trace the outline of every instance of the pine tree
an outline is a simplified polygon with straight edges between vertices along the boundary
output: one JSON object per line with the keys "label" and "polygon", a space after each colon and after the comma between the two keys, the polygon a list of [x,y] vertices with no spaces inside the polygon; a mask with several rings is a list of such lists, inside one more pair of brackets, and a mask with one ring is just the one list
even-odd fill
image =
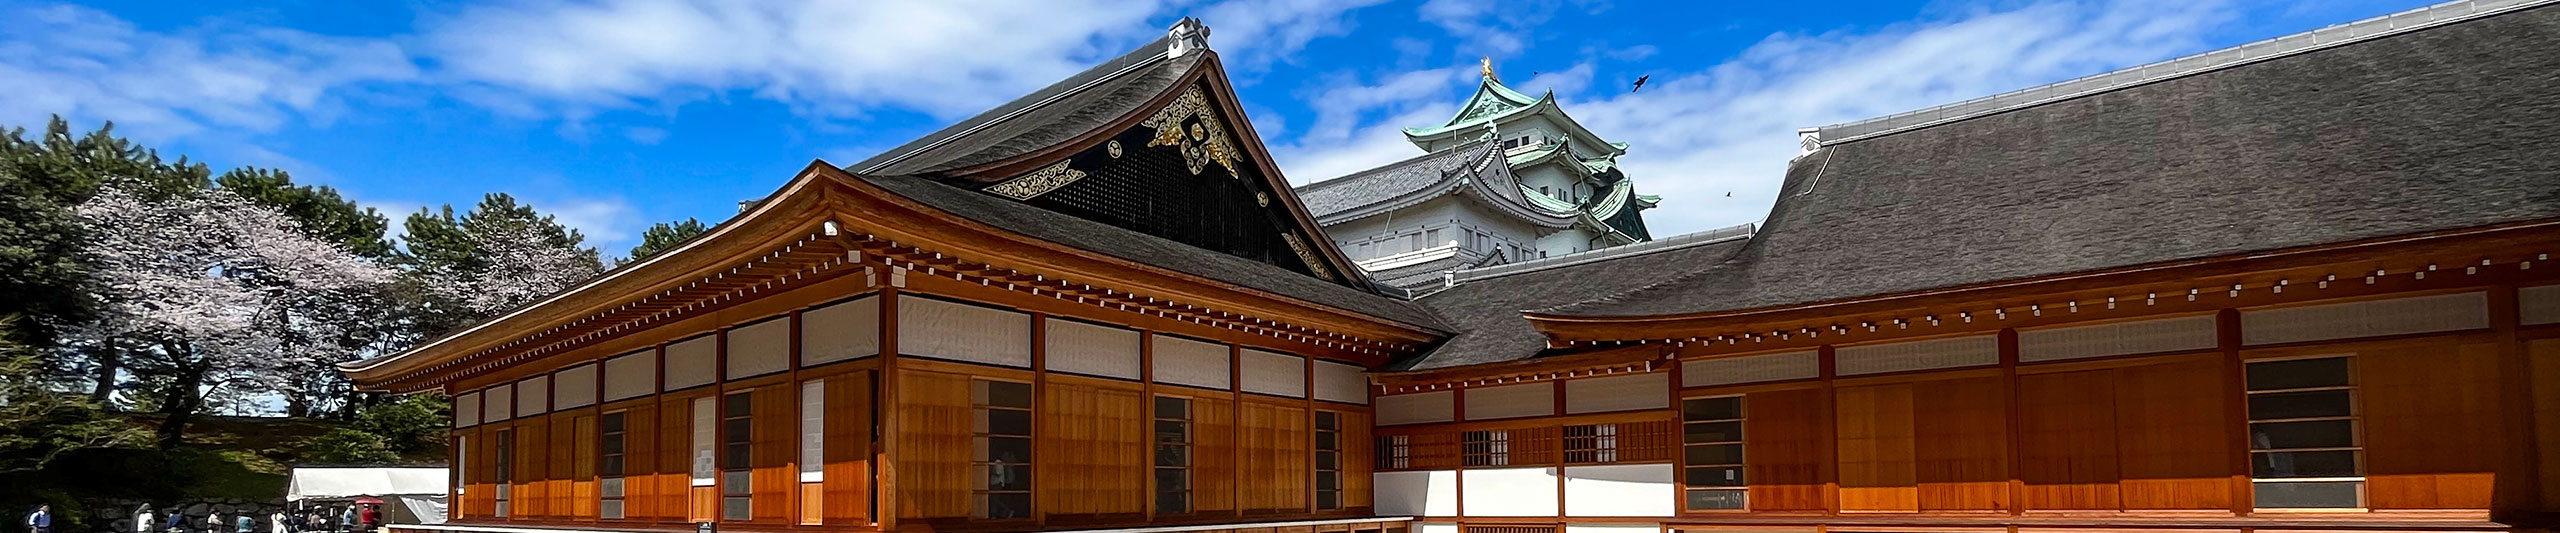
{"label": "pine tree", "polygon": [[707,231],[707,227],[696,219],[689,217],[681,221],[657,223],[643,232],[641,236],[642,242],[630,250],[627,262],[635,262],[660,252],[671,248]]}

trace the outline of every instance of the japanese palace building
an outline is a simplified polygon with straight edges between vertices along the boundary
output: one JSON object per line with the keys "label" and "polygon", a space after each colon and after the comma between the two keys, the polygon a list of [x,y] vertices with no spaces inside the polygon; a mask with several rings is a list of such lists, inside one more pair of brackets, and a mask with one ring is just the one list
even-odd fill
{"label": "japanese palace building", "polygon": [[[1629,531],[2543,531],[2560,519],[2560,177],[2560,9],[2550,0],[2461,2],[1939,108],[1808,130],[1765,223],[1452,271],[1414,296],[1366,274],[1307,192],[1292,191],[1239,105],[1201,24],[1186,19],[1157,42],[948,128],[849,167],[816,161],[748,211],[679,246],[475,326],[344,370],[366,390],[453,395],[454,523],[394,529],[517,533],[547,531],[1181,531],[1616,532]],[[1562,123],[1521,151],[1502,135],[1415,133],[1431,157],[1518,170],[1520,157],[1556,157],[1589,170],[1620,150]],[[1535,191],[1514,176],[1460,181],[1487,198]],[[1488,77],[1477,98],[1535,107]]]}
{"label": "japanese palace building", "polygon": [[1563,112],[1552,91],[1533,99],[1501,83],[1487,58],[1477,90],[1450,120],[1437,127],[1406,129],[1407,139],[1427,153],[1410,159],[1297,188],[1298,196],[1340,248],[1380,283],[1407,288],[1443,284],[1452,270],[1486,267],[1648,241],[1651,237],[1640,212],[1658,205],[1661,198],[1634,193],[1634,184],[1616,164],[1628,144],[1605,141]]}

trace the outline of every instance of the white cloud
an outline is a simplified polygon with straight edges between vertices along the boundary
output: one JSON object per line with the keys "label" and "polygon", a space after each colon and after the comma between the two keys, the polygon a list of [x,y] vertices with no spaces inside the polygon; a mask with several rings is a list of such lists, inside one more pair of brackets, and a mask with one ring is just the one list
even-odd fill
{"label": "white cloud", "polygon": [[1080,71],[1162,31],[1145,21],[1160,7],[1152,3],[1016,0],[884,2],[653,0],[607,3],[567,0],[536,0],[474,7],[428,20],[422,41],[445,73],[462,82],[504,88],[534,99],[573,105],[614,107],[739,92],[800,107],[805,112],[843,116],[883,107],[919,110],[946,117],[974,112]]}
{"label": "white cloud", "polygon": [[57,5],[0,7],[11,23],[0,26],[0,95],[0,124],[39,125],[52,113],[80,120],[113,120],[159,136],[181,136],[211,129],[272,131],[297,117],[323,119],[334,115],[346,90],[418,79],[421,73],[401,49],[383,41],[326,36],[294,30],[217,24],[167,34],[142,30],[119,18],[87,7]]}
{"label": "white cloud", "polygon": [[1195,10],[1196,16],[1211,28],[1211,46],[1230,62],[1229,68],[1251,72],[1261,70],[1274,63],[1295,63],[1290,59],[1317,38],[1345,35],[1357,26],[1349,12],[1381,3],[1386,0],[1229,0]]}
{"label": "white cloud", "polygon": [[1301,98],[1315,115],[1315,122],[1286,144],[1270,137],[1272,153],[1292,181],[1300,184],[1332,178],[1421,154],[1402,134],[1403,127],[1440,124],[1454,114],[1461,98],[1479,80],[1474,64],[1392,74],[1372,84],[1344,75],[1339,82],[1311,92]]}
{"label": "white cloud", "polygon": [[1558,0],[1522,0],[1500,1],[1476,0],[1429,0],[1418,8],[1417,15],[1423,21],[1436,25],[1460,40],[1458,50],[1484,55],[1499,56],[1514,55],[1524,50],[1531,39],[1528,33],[1551,18],[1554,12],[1562,3]]}
{"label": "white cloud", "polygon": [[[2127,0],[2110,2],[2048,2],[2005,10],[1976,10],[1943,20],[1897,25],[1872,33],[1781,34],[1768,37],[1736,58],[1700,72],[1655,73],[1642,92],[1599,91],[1601,100],[1565,99],[1565,109],[1600,136],[1633,145],[1621,163],[1643,193],[1663,195],[1664,207],[1646,213],[1655,235],[1673,235],[1757,220],[1766,214],[1789,159],[1797,153],[1795,129],[1891,114],[2144,63],[2203,50],[2202,35],[2231,16],[2221,1],[2161,3]],[[1447,115],[1411,114],[1361,122],[1346,129],[1355,133],[1336,143],[1322,138],[1274,148],[1293,176],[1318,180],[1419,154],[1410,145],[1390,136],[1397,127],[1434,124]],[[1590,77],[1586,64],[1529,82],[1559,84],[1559,94],[1571,94],[1565,76]],[[1436,95],[1453,106],[1462,93]]]}
{"label": "white cloud", "polygon": [[564,226],[577,230],[586,237],[586,244],[597,248],[607,255],[619,255],[636,242],[638,236],[649,224],[631,204],[620,198],[588,198],[571,197],[551,199],[543,202],[526,202],[541,213],[553,216]]}

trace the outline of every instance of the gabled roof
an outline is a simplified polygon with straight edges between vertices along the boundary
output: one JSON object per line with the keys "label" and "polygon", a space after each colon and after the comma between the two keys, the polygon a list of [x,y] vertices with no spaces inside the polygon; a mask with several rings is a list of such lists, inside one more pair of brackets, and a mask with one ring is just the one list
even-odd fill
{"label": "gabled roof", "polygon": [[2547,5],[1988,115],[1830,144],[1793,162],[1761,234],[1727,261],[1688,266],[1684,275],[1639,289],[1554,307],[1540,317],[1661,317],[1733,313],[2434,232],[2560,219],[2560,90],[2560,8]]}
{"label": "gabled roof", "polygon": [[1477,141],[1359,172],[1298,187],[1296,192],[1320,222],[1328,224],[1357,219],[1453,194],[1473,194],[1503,213],[1542,227],[1559,228],[1570,226],[1580,213],[1572,204],[1538,203],[1543,195],[1523,191],[1494,143]]}
{"label": "gabled roof", "polygon": [[1482,131],[1484,124],[1506,122],[1516,117],[1550,113],[1566,129],[1569,136],[1592,140],[1596,146],[1610,147],[1612,155],[1624,154],[1629,146],[1625,143],[1608,141],[1591,132],[1563,112],[1552,91],[1534,99],[1510,89],[1488,73],[1482,80],[1477,91],[1450,121],[1440,126],[1404,129],[1405,136],[1417,145],[1459,134]]}
{"label": "gabled roof", "polygon": [[1547,339],[1520,315],[1523,311],[1618,292],[1633,290],[1671,279],[1689,271],[1691,265],[1719,263],[1743,246],[1752,230],[1747,225],[1629,245],[1457,272],[1458,284],[1416,299],[1445,319],[1459,333],[1430,352],[1389,363],[1389,370],[1420,370],[1527,359],[1547,352]]}
{"label": "gabled roof", "polygon": [[933,173],[997,161],[1061,143],[1132,112],[1162,94],[1205,60],[1208,54],[1189,54],[1180,58],[1168,58],[1172,40],[1162,37],[1075,75],[844,168],[856,174],[904,175]]}

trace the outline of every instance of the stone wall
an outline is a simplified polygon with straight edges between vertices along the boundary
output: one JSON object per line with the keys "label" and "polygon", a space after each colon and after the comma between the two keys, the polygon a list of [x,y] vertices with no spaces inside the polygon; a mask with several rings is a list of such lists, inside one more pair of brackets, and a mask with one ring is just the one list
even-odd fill
{"label": "stone wall", "polygon": [[[194,500],[153,506],[153,521],[163,523],[167,520],[165,513],[173,508],[187,516],[184,528],[188,533],[199,533],[210,530],[219,533],[231,533],[236,531],[236,523],[208,524],[209,517],[218,515],[227,520],[236,522],[236,513],[248,513],[257,519],[256,532],[265,533],[269,530],[269,516],[285,507],[283,500],[279,498],[266,501],[254,501],[237,499]],[[132,533],[136,531],[132,522],[135,509],[146,502],[137,500],[101,499],[84,502],[92,516],[85,522],[92,525],[92,533]],[[155,533],[159,532],[159,523],[154,523],[151,530]]]}

